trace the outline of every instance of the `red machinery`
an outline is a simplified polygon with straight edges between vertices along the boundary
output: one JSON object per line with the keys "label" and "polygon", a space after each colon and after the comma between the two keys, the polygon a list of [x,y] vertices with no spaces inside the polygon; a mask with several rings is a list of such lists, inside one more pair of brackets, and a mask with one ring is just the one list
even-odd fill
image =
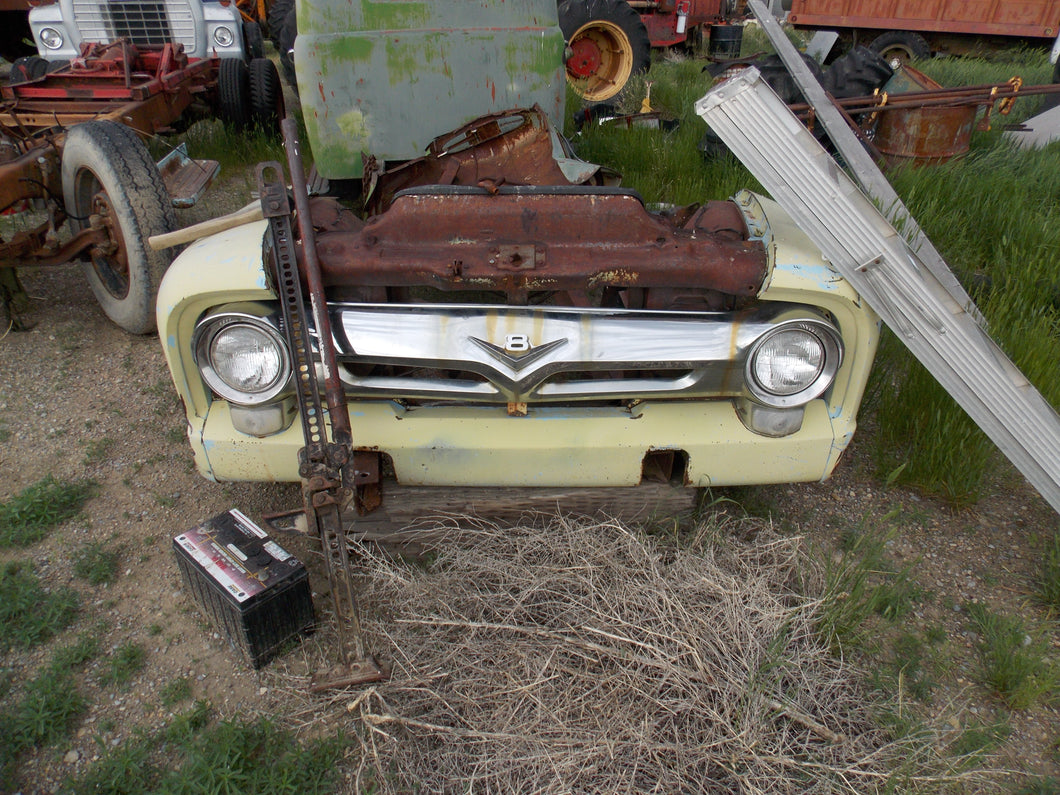
{"label": "red machinery", "polygon": [[[275,66],[264,58],[247,63],[238,58],[189,60],[180,44],[146,46],[120,41],[107,45],[83,44],[81,56],[68,64],[48,65],[53,71],[39,70],[40,62],[13,77],[17,82],[0,88],[0,209],[23,208],[30,199],[44,218],[0,241],[0,309],[15,326],[21,290],[15,269],[21,266],[59,264],[82,258],[90,285],[106,314],[128,331],[142,334],[154,328],[154,296],[170,255],[148,250],[147,237],[170,231],[175,223],[171,207],[192,205],[216,173],[217,162],[194,161],[178,150],[157,165],[138,136],[150,136],[192,121],[195,112],[216,115],[239,128],[255,124],[274,129],[284,114],[282,94]],[[69,218],[71,235],[63,231]]]}

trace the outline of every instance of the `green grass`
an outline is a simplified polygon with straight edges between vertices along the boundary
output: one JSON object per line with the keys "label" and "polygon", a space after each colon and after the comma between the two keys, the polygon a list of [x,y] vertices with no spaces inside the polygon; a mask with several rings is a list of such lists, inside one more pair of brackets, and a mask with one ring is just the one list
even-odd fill
{"label": "green grass", "polygon": [[65,588],[45,589],[28,562],[11,562],[0,568],[0,650],[30,648],[49,639],[69,625],[76,616],[78,609],[77,593]]}
{"label": "green grass", "polygon": [[1051,637],[1046,629],[1029,625],[1022,617],[998,615],[980,604],[968,605],[968,613],[973,627],[980,637],[977,649],[980,663],[980,673],[984,683],[1013,709],[1024,709],[1041,700],[1055,702],[1060,684],[1060,667],[1051,658]]}
{"label": "green grass", "polygon": [[29,749],[54,745],[69,737],[87,708],[87,702],[78,690],[70,672],[54,664],[28,683],[17,701],[0,709],[0,790],[13,786],[16,766],[19,756]]}
{"label": "green grass", "polygon": [[338,791],[338,764],[344,757],[348,744],[341,734],[332,738],[302,742],[293,735],[267,720],[213,722],[209,706],[199,703],[164,730],[139,734],[106,754],[84,774],[67,782],[63,791],[72,795],[106,792],[110,795],[157,792],[179,795],[206,793],[254,793],[258,795],[323,795]]}
{"label": "green grass", "polygon": [[177,704],[190,699],[192,694],[191,683],[189,677],[179,677],[166,684],[159,693],[160,704],[167,709],[171,708]]}
{"label": "green grass", "polygon": [[[191,156],[197,159],[209,159],[219,161],[222,171],[244,169],[247,165],[265,161],[276,160],[286,165],[286,156],[278,136],[257,129],[239,131],[215,119],[197,122],[180,137],[180,141],[186,143]],[[167,151],[161,144],[154,143],[151,150]],[[303,147],[305,154],[307,170],[309,166],[308,147]],[[301,140],[306,140],[302,126]]]}
{"label": "green grass", "polygon": [[103,585],[112,583],[117,577],[120,559],[120,552],[113,548],[113,541],[89,543],[77,550],[74,555],[74,574],[92,585]]}
{"label": "green grass", "polygon": [[896,633],[881,644],[881,650],[875,657],[880,666],[872,673],[871,678],[876,689],[891,694],[897,693],[901,701],[913,699],[924,704],[930,703],[938,683],[937,679],[945,670],[946,657],[939,651],[939,641],[928,634],[923,635],[905,628],[897,628]]}
{"label": "green grass", "polygon": [[24,547],[43,539],[54,527],[79,514],[85,502],[97,493],[96,483],[87,480],[59,481],[51,474],[0,504],[0,548]]}
{"label": "green grass", "polygon": [[1031,780],[1020,785],[1018,789],[1014,790],[1013,795],[1060,795],[1060,779],[1050,776],[1036,777]]}
{"label": "green grass", "polygon": [[106,626],[97,625],[94,629],[82,632],[74,642],[58,649],[53,657],[55,667],[61,670],[69,669],[81,666],[97,657],[100,652],[100,637]]}
{"label": "green grass", "polygon": [[1036,580],[1036,589],[1037,595],[1042,604],[1054,610],[1060,610],[1060,529],[1053,532],[1051,536],[1046,542],[1039,571]]}
{"label": "green grass", "polygon": [[146,666],[147,651],[139,644],[131,641],[122,644],[108,660],[107,665],[100,673],[99,678],[101,684],[122,687],[126,685]]}
{"label": "green grass", "polygon": [[85,453],[83,460],[83,464],[90,465],[97,464],[105,460],[108,456],[116,443],[114,439],[109,437],[100,437],[102,438],[92,439],[84,443]]}
{"label": "green grass", "polygon": [[963,727],[960,733],[950,744],[947,749],[948,753],[957,757],[966,757],[970,763],[978,762],[985,755],[996,749],[1006,741],[1011,734],[1011,727],[1005,720],[994,723],[984,723],[980,721],[973,721]]}
{"label": "green grass", "polygon": [[842,551],[836,556],[824,556],[825,590],[821,602],[819,628],[822,637],[829,646],[837,650],[850,646],[864,647],[870,630],[868,620],[874,615],[892,621],[903,617],[923,595],[911,577],[912,565],[901,567],[895,565],[886,555],[886,546],[896,532],[886,524],[894,517],[888,515],[878,524],[869,524],[865,518],[844,535]]}

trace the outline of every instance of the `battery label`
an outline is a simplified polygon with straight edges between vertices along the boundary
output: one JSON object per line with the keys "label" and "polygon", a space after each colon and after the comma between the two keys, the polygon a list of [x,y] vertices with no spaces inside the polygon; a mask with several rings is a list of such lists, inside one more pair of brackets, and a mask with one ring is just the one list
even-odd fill
{"label": "battery label", "polygon": [[[302,564],[269,538],[265,532],[239,511],[232,509],[175,538],[175,543],[189,555],[204,571],[239,603],[245,602],[287,576]],[[261,566],[261,556],[254,549],[263,550],[270,558]]]}

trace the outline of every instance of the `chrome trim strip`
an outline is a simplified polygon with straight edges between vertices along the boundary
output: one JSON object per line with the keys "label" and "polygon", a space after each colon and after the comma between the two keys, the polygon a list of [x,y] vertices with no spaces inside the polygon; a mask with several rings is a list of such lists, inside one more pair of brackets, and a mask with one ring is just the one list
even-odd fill
{"label": "chrome trim strip", "polygon": [[[761,336],[781,323],[803,321],[831,328],[838,344],[839,334],[821,312],[802,305],[764,302],[748,310],[736,312],[683,312],[572,308],[453,305],[337,304],[330,306],[344,385],[350,397],[380,397],[446,399],[476,402],[545,402],[653,397],[702,398],[745,396],[744,367],[749,350]],[[386,365],[396,369],[443,371],[429,375],[358,375],[353,368],[366,365]]]}

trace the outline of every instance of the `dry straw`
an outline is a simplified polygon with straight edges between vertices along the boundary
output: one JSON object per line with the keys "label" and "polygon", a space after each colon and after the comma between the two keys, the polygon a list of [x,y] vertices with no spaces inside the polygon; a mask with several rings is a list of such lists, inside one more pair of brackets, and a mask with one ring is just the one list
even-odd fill
{"label": "dry straw", "polygon": [[512,529],[462,518],[436,527],[430,564],[406,564],[369,553],[364,588],[371,644],[391,667],[390,681],[344,697],[362,745],[358,790],[369,782],[379,792],[574,793],[660,792],[804,793],[945,790],[975,773],[952,773],[925,736],[894,743],[871,721],[868,698],[854,669],[828,651],[816,632],[818,602],[804,594],[819,587],[819,573],[805,560],[800,538],[780,538],[761,526],[749,535],[710,521],[689,544],[662,543],[616,522],[544,518]]}

